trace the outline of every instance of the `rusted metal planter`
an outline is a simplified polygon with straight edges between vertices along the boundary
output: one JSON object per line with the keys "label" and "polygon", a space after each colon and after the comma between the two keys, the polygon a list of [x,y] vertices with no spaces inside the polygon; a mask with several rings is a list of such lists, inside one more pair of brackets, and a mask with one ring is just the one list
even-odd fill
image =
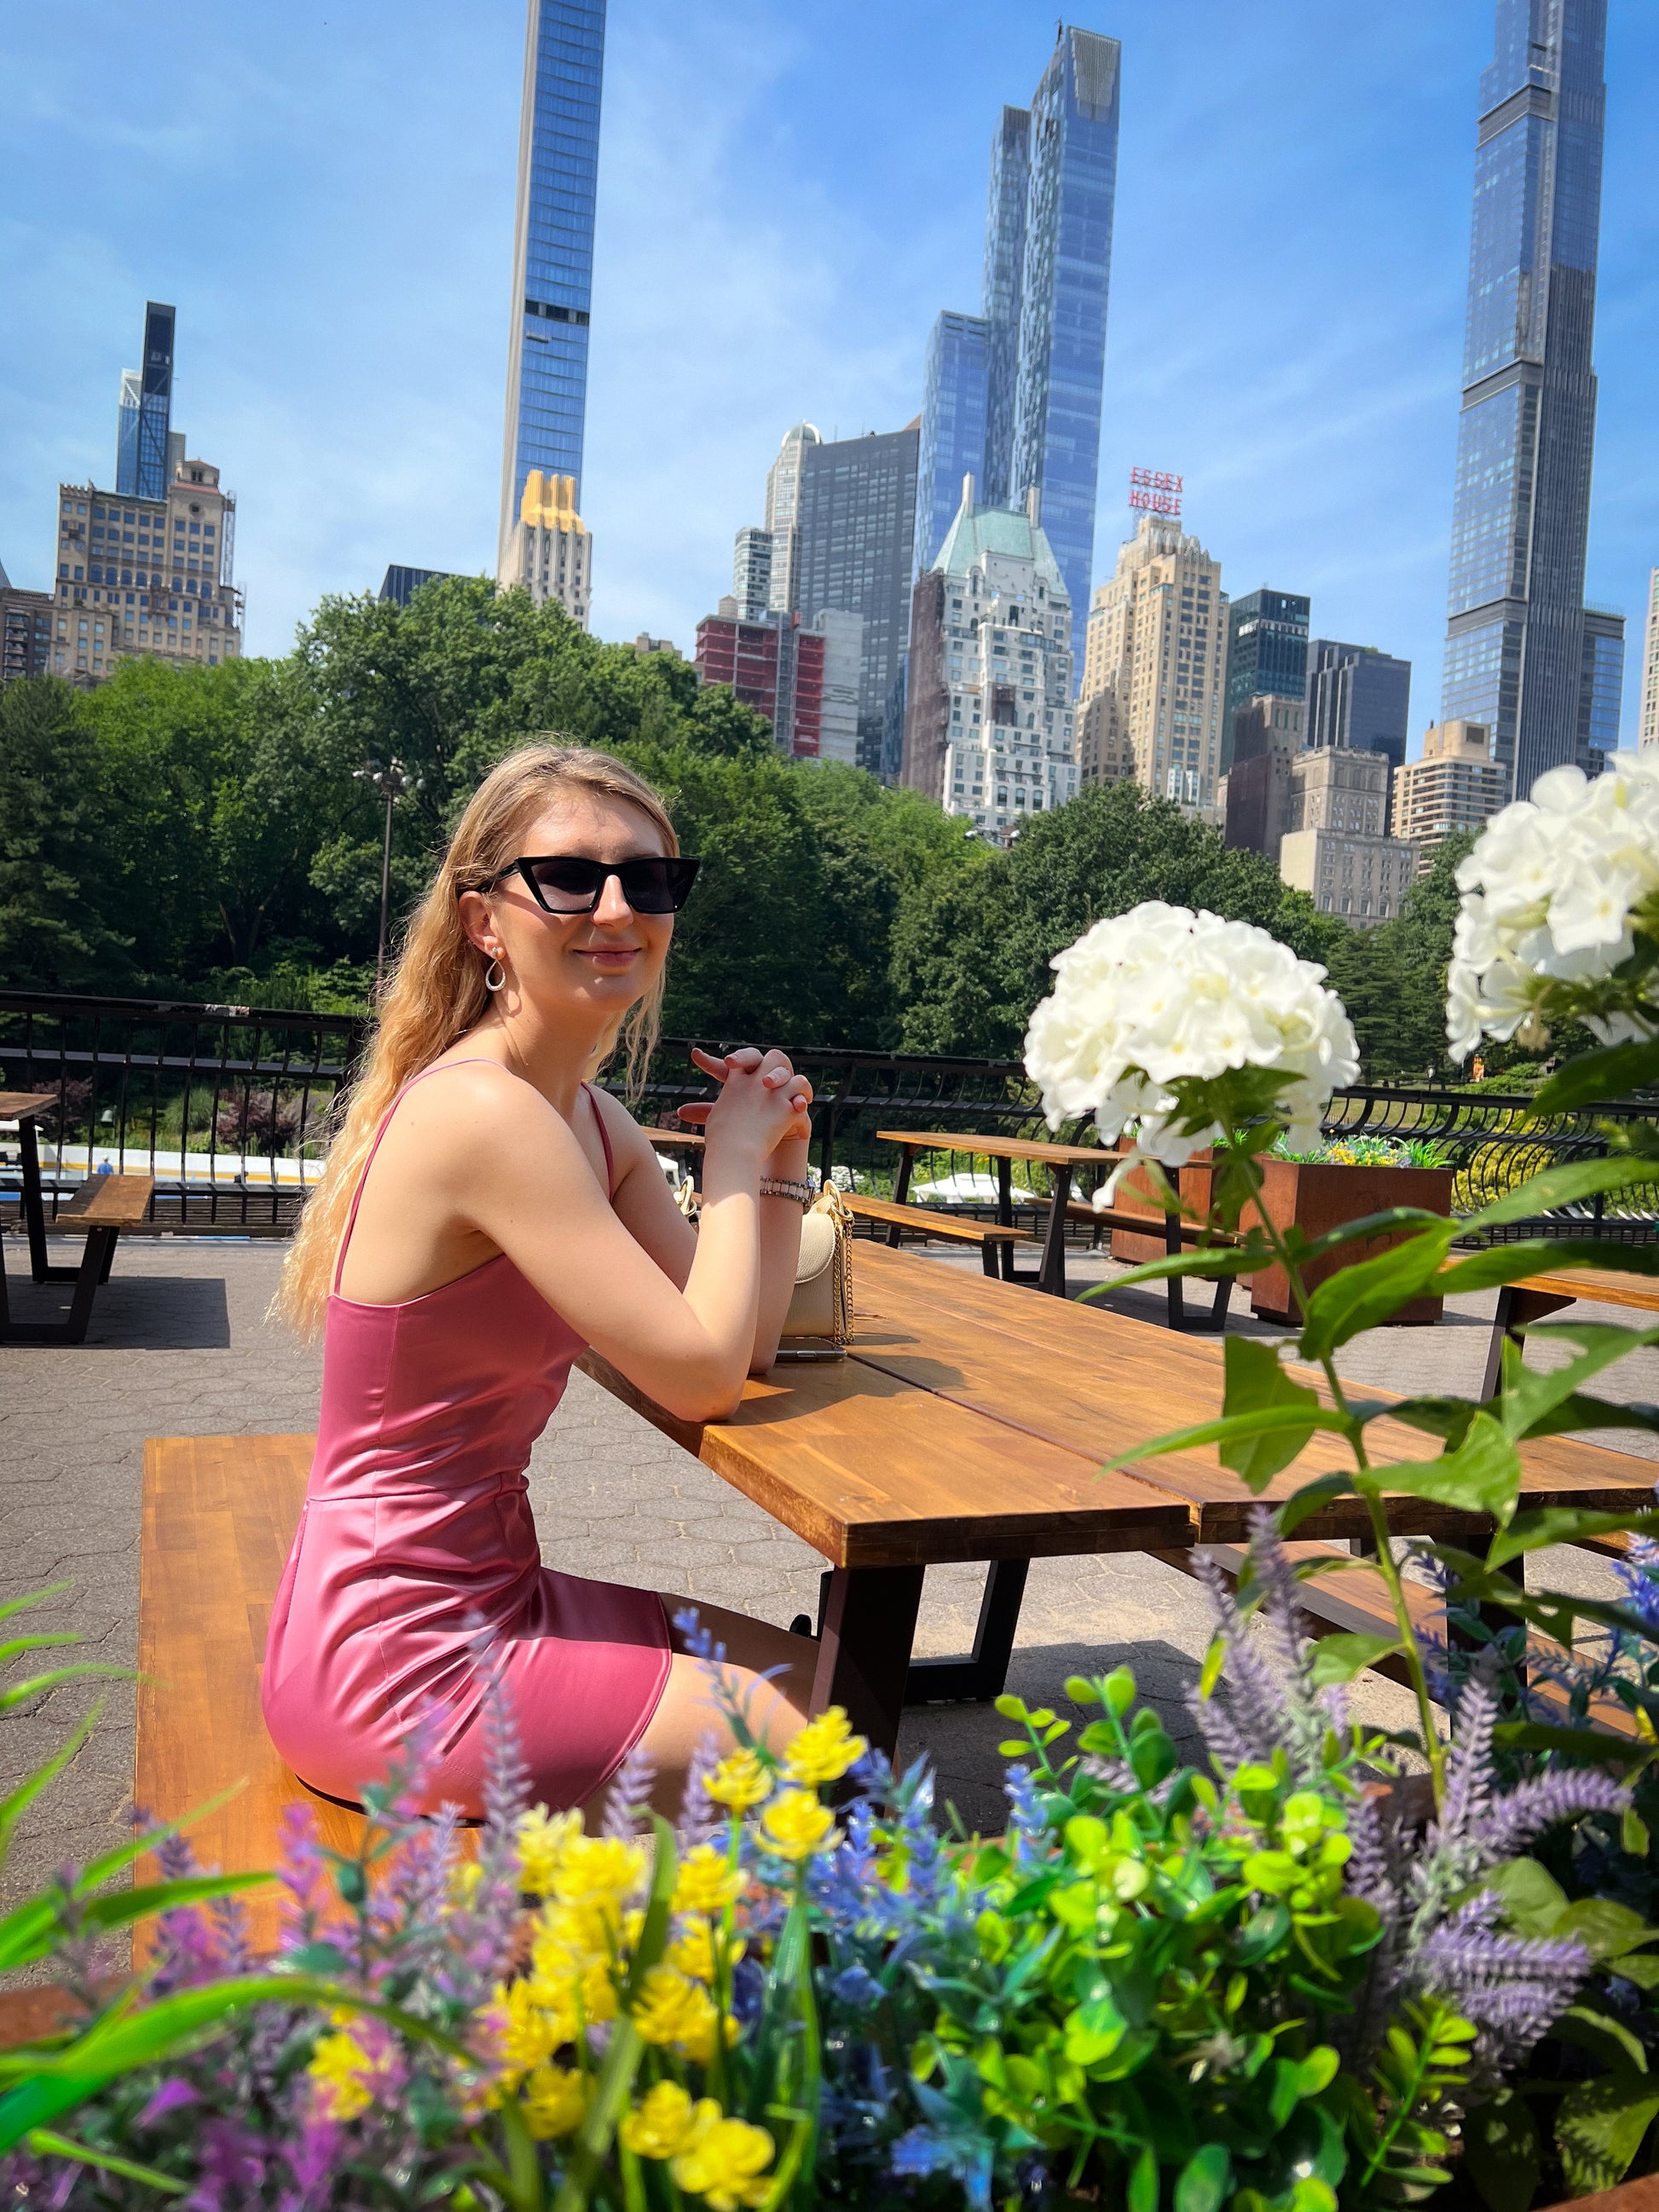
{"label": "rusted metal planter", "polygon": [[[1444,1215],[1450,1211],[1453,1171],[1449,1168],[1370,1166],[1302,1163],[1265,1156],[1260,1162],[1263,1176],[1261,1208],[1279,1231],[1296,1225],[1310,1240],[1368,1215],[1399,1206],[1412,1206]],[[1261,1318],[1295,1325],[1300,1320],[1285,1270],[1275,1265],[1255,1274],[1252,1282],[1251,1310]],[[1345,1267],[1374,1256],[1403,1242],[1409,1231],[1402,1231],[1345,1245],[1308,1264],[1303,1273],[1310,1291]],[[1408,1301],[1390,1316],[1387,1326],[1422,1326],[1439,1322],[1444,1307],[1442,1297],[1423,1297]],[[1247,1230],[1261,1219],[1255,1204],[1247,1206],[1240,1226]]]}

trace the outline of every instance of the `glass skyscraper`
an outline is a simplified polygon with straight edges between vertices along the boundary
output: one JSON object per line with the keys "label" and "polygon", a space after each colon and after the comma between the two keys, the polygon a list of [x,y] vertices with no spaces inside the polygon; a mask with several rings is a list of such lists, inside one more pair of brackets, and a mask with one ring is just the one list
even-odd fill
{"label": "glass skyscraper", "polygon": [[1235,718],[1257,696],[1270,696],[1302,701],[1306,689],[1310,602],[1308,597],[1263,587],[1233,600],[1229,611],[1225,688],[1223,708],[1219,773],[1227,773],[1233,757]]}
{"label": "glass skyscraper", "polygon": [[169,441],[176,313],[173,306],[147,302],[141,369],[123,374],[118,417],[116,487],[118,496],[165,500],[171,477]]}
{"label": "glass skyscraper", "polygon": [[926,362],[918,474],[913,578],[930,569],[962,502],[963,477],[971,474],[975,479],[975,498],[983,501],[988,396],[988,322],[983,319],[946,311],[939,314],[930,337]]}
{"label": "glass skyscraper", "polygon": [[1576,758],[1591,767],[1583,746],[1593,717],[1583,688],[1595,678],[1596,654],[1586,654],[1583,594],[1596,391],[1591,358],[1601,190],[1607,0],[1497,0],[1494,62],[1481,77],[1461,423],[1457,451],[1442,720],[1468,719],[1492,728],[1495,757],[1522,797],[1542,771]]}
{"label": "glass skyscraper", "polygon": [[922,422],[922,471],[918,508],[916,569],[925,572],[934,556],[960,501],[962,475],[974,473],[979,502],[1022,509],[1032,486],[1040,493],[1041,526],[1060,565],[1073,608],[1074,667],[1082,669],[1091,572],[1119,121],[1120,42],[1091,32],[1064,26],[1029,110],[1005,106],[992,144],[981,317],[941,315],[930,343]]}
{"label": "glass skyscraper", "polygon": [[1082,663],[1091,580],[1099,441],[1118,136],[1121,47],[1117,40],[1069,27],[1063,32],[1035,95],[1030,112],[1030,175],[1023,246],[1020,319],[1007,496],[1018,504],[1033,484],[1041,491],[1041,524],[1065,578],[1073,608],[1074,665]]}
{"label": "glass skyscraper", "polygon": [[916,526],[919,424],[913,423],[896,432],[802,445],[796,496],[792,584],[793,605],[810,626],[828,611],[863,617],[858,708],[858,763],[874,772],[881,772],[889,695],[908,635],[911,593],[911,556]]}
{"label": "glass skyscraper", "polygon": [[1412,663],[1367,647],[1322,639],[1311,641],[1307,649],[1307,684],[1303,743],[1307,750],[1351,750],[1382,753],[1395,769],[1406,764]]}
{"label": "glass skyscraper", "polygon": [[574,478],[577,505],[580,498],[605,8],[605,0],[530,0],[519,162],[514,283],[498,559],[502,568],[530,472]]}

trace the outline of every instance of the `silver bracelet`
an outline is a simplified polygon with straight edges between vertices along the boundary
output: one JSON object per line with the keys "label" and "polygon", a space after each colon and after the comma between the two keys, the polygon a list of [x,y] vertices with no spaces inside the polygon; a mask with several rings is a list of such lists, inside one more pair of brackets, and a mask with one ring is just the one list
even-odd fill
{"label": "silver bracelet", "polygon": [[814,1195],[810,1184],[804,1181],[787,1180],[771,1176],[763,1176],[759,1183],[759,1196],[763,1197],[776,1197],[796,1200],[805,1211],[811,1206]]}

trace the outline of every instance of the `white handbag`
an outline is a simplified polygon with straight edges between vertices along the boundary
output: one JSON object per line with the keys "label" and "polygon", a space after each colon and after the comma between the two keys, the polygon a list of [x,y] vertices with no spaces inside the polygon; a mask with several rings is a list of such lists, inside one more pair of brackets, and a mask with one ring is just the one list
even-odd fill
{"label": "white handbag", "polygon": [[[852,1338],[851,1216],[834,1184],[827,1184],[812,1206],[804,1212],[794,1289],[781,1331],[779,1358],[820,1359],[842,1358]],[[702,1200],[689,1176],[677,1188],[676,1201],[684,1214],[695,1224]]]}

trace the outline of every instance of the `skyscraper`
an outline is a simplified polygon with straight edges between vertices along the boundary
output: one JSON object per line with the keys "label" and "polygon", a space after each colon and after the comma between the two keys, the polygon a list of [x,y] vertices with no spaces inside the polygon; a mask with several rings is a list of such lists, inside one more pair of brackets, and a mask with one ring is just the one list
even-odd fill
{"label": "skyscraper", "polygon": [[793,594],[796,515],[803,455],[806,448],[823,442],[817,427],[804,421],[793,426],[785,436],[767,477],[763,528],[773,542],[769,605],[775,611],[788,611],[798,604]]}
{"label": "skyscraper", "polygon": [[1060,568],[1037,518],[1035,490],[1024,512],[975,502],[971,477],[964,477],[960,508],[934,564],[915,586],[911,629],[911,666],[902,752],[902,782],[936,799],[947,812],[964,816],[987,840],[1006,845],[1030,815],[1064,805],[1079,787],[1073,729],[1071,611]]}
{"label": "skyscraper", "polygon": [[1263,587],[1233,600],[1229,615],[1220,769],[1225,774],[1234,757],[1234,720],[1258,697],[1276,697],[1302,702],[1305,693],[1310,602],[1307,597]]}
{"label": "skyscraper", "polygon": [[963,476],[972,474],[982,497],[987,434],[988,323],[983,319],[944,310],[936,319],[926,356],[918,471],[913,580],[930,568],[959,507]]}
{"label": "skyscraper", "polygon": [[737,533],[734,546],[732,593],[738,601],[743,621],[756,622],[769,610],[774,552],[772,535],[766,530],[747,526]]}
{"label": "skyscraper", "polygon": [[1395,770],[1404,766],[1409,718],[1411,663],[1368,647],[1321,638],[1310,643],[1307,653],[1305,745],[1311,750],[1345,748],[1382,753]]}
{"label": "skyscraper", "polygon": [[[830,442],[805,441],[799,448],[789,584],[791,606],[812,625],[828,611],[862,616],[859,720],[859,765],[880,772],[888,694],[908,636],[920,423],[915,421],[899,431]],[[773,594],[777,597],[780,529],[773,527]],[[776,509],[769,483],[769,508]]]}
{"label": "skyscraper", "polygon": [[605,0],[529,0],[518,175],[510,343],[498,544],[498,570],[504,577],[530,472],[573,480],[573,507],[580,501],[605,7]]}
{"label": "skyscraper", "polygon": [[1655,568],[1650,575],[1638,740],[1642,748],[1659,745],[1659,568]]}
{"label": "skyscraper", "polygon": [[[981,316],[943,315],[934,328],[922,422],[923,477],[916,565],[925,571],[921,540],[938,528],[941,507],[953,511],[962,474],[974,473],[981,502],[1021,508],[1030,487],[1039,489],[1042,527],[1065,576],[1073,611],[1074,663],[1081,664],[1091,568],[1119,119],[1119,41],[1064,26],[1029,110],[1005,106],[992,144]],[[985,424],[981,450],[975,431],[981,413]]]}
{"label": "skyscraper", "polygon": [[1228,600],[1220,586],[1220,568],[1194,536],[1184,533],[1178,521],[1144,513],[1134,537],[1120,546],[1115,576],[1096,590],[1088,623],[1082,698],[1085,706],[1104,690],[1115,693],[1118,722],[1133,753],[1135,778],[1146,790],[1206,815],[1218,805],[1221,710],[1228,627]]}
{"label": "skyscraper", "polygon": [[164,501],[175,465],[183,453],[170,453],[171,405],[176,316],[174,307],[151,301],[146,305],[142,368],[123,373],[118,425],[117,491],[121,497]]}
{"label": "skyscraper", "polygon": [[525,588],[538,606],[556,600],[583,629],[587,627],[592,584],[592,537],[575,508],[575,483],[571,477],[549,477],[532,469],[525,486],[518,522],[510,534],[498,579],[501,586]]}
{"label": "skyscraper", "polygon": [[1494,60],[1480,80],[1474,216],[1453,522],[1442,719],[1472,720],[1492,729],[1495,757],[1522,797],[1542,771],[1576,757],[1590,714],[1580,703],[1585,679],[1583,591],[1596,392],[1591,358],[1601,193],[1607,0],[1497,0]]}
{"label": "skyscraper", "polygon": [[1586,605],[1584,609],[1575,757],[1589,774],[1600,774],[1607,756],[1619,749],[1625,661],[1625,617],[1615,611]]}

